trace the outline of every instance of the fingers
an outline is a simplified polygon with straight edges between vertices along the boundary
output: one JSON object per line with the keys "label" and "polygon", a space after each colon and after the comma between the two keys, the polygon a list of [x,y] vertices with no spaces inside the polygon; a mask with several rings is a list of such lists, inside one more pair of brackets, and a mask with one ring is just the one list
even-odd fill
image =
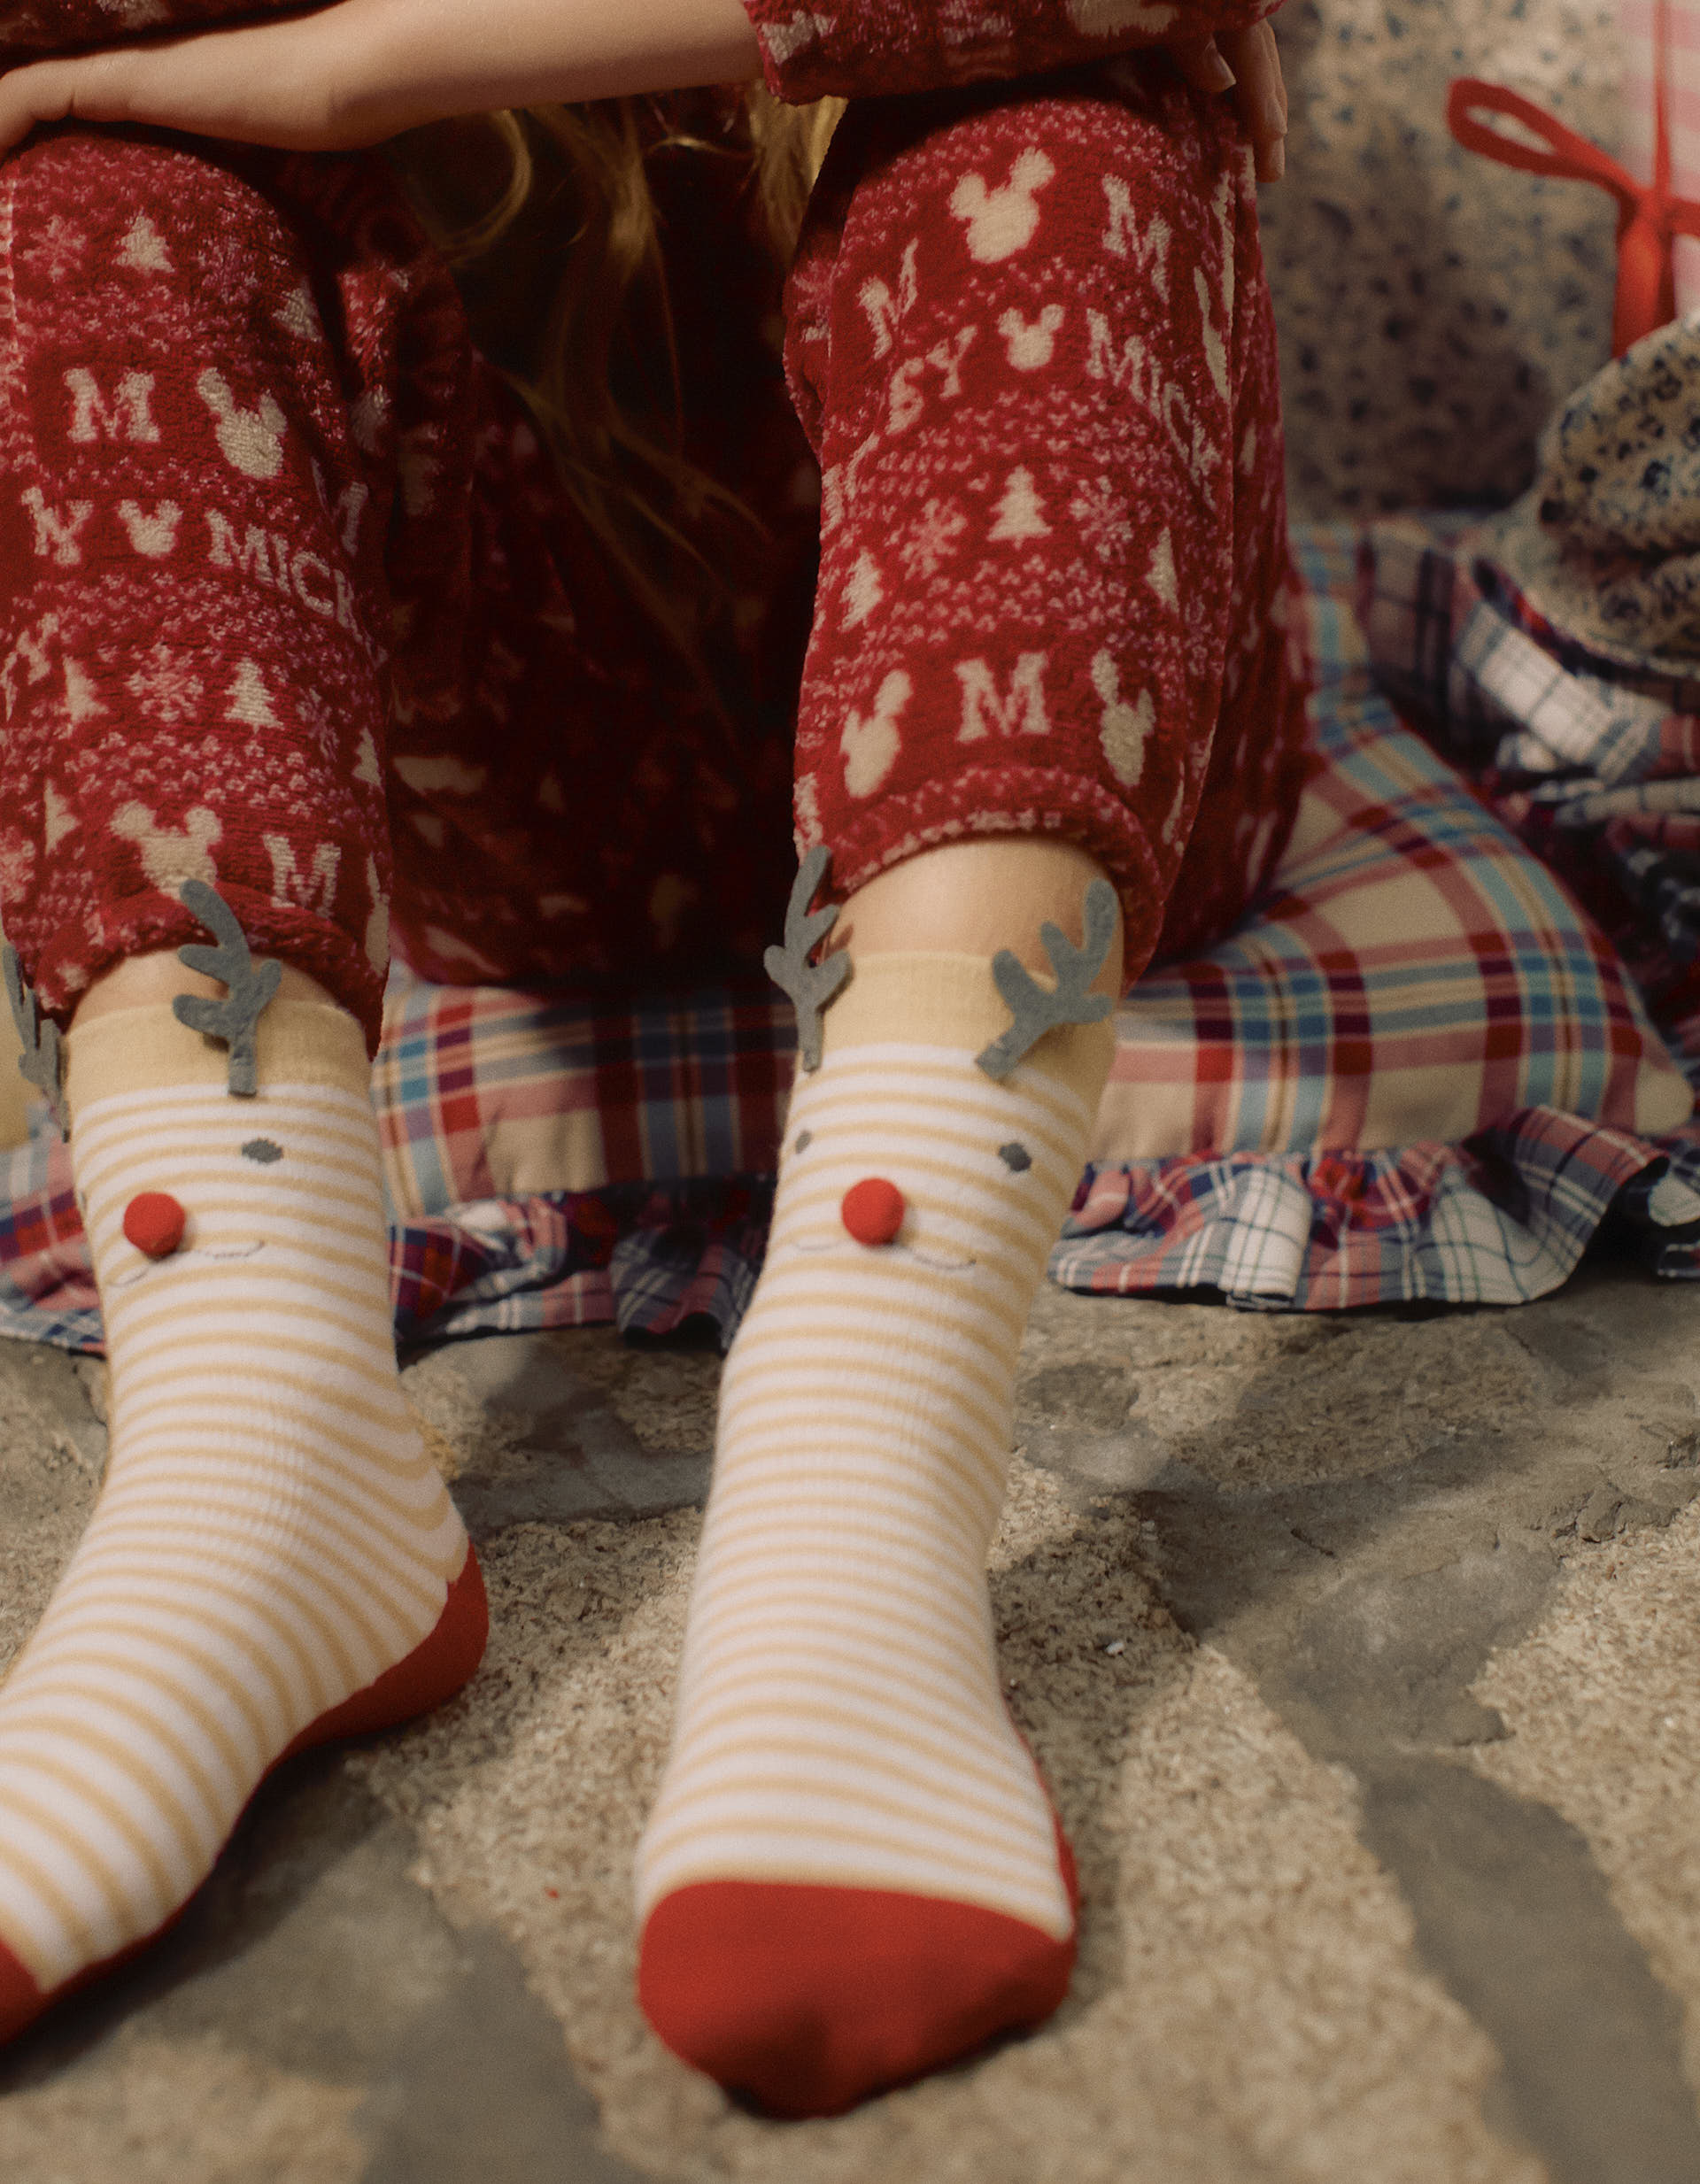
{"label": "fingers", "polygon": [[167,49],[162,46],[121,48],[23,66],[0,75],[0,155],[12,150],[36,127],[68,120],[115,123],[134,122],[174,126],[177,114],[162,109],[150,89],[159,74],[158,60]]}
{"label": "fingers", "polygon": [[1235,72],[1225,58],[1215,37],[1170,45],[1167,50],[1173,63],[1191,87],[1203,93],[1220,93],[1234,87],[1236,81]]}
{"label": "fingers", "polygon": [[73,120],[97,122],[147,121],[154,118],[146,110],[146,53],[121,50],[34,63],[10,70],[0,80],[0,155],[13,150],[37,127]]}
{"label": "fingers", "polygon": [[1285,174],[1285,142],[1288,123],[1288,100],[1272,25],[1263,19],[1246,29],[1222,34],[1219,44],[1235,78],[1234,102],[1253,147],[1258,180],[1265,181],[1279,181]]}
{"label": "fingers", "polygon": [[1263,181],[1279,181],[1285,174],[1285,141],[1288,119],[1287,93],[1273,30],[1266,20],[1244,29],[1221,32],[1217,37],[1178,42],[1165,47],[1173,63],[1191,88],[1208,95],[1232,91],[1235,107],[1253,149],[1257,178]]}
{"label": "fingers", "polygon": [[66,119],[72,110],[72,75],[67,63],[47,61],[12,70],[0,79],[0,155],[13,150],[36,126]]}
{"label": "fingers", "polygon": [[[335,113],[321,87],[337,80],[313,49],[302,54],[304,24],[287,21],[157,40],[20,66],[0,74],[0,157],[15,150],[35,128],[62,121],[140,125],[291,150],[342,149]],[[327,42],[325,30],[313,31],[320,43]]]}

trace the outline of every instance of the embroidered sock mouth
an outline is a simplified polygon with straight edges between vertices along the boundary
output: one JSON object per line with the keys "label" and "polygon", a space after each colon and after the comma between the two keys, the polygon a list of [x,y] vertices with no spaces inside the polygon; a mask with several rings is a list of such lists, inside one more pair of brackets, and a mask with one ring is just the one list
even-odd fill
{"label": "embroidered sock mouth", "polygon": [[[894,1239],[880,1248],[938,1271],[958,1272],[968,1270],[979,1262],[970,1255],[954,1260],[926,1253],[921,1247],[900,1239]],[[828,1238],[814,1244],[795,1239],[784,1247],[812,1257],[832,1253],[845,1253],[854,1248],[849,1239],[842,1238]]]}
{"label": "embroidered sock mouth", "polygon": [[115,1291],[131,1288],[156,1275],[164,1273],[170,1265],[199,1259],[220,1262],[242,1262],[252,1259],[267,1249],[264,1240],[256,1240],[246,1246],[234,1248],[221,1248],[212,1246],[180,1246],[168,1258],[151,1258],[128,1274],[111,1277],[106,1286]]}

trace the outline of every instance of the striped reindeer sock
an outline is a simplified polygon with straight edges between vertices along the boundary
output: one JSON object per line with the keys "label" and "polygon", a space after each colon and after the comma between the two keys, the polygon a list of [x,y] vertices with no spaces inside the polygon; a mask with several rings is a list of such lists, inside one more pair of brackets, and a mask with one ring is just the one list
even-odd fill
{"label": "striped reindeer sock", "polygon": [[111,1367],[112,1432],[108,1470],[93,1517],[39,1624],[0,1686],[0,2039],[17,2032],[61,1991],[159,1930],[205,1879],[259,1781],[286,1754],[331,1737],[382,1727],[434,1706],[465,1682],[481,1657],[486,1622],[482,1582],[465,1532],[407,1413],[396,1374],[378,1151],[363,1041],[352,1018],[322,1004],[272,1002],[252,1038],[258,1096],[231,1096],[226,1053],[161,1006],[110,1015],[73,1032],[66,1043],[74,1168],[102,1301]]}
{"label": "striped reindeer sock", "polygon": [[985,960],[938,954],[868,957],[826,1016],[822,1066],[800,1080],[787,1126],[769,1259],[724,1373],[713,1486],[689,1622],[673,1749],[638,1856],[639,1997],[660,2037],[688,2061],[778,2115],[828,2114],[1050,2014],[1065,1993],[1074,1954],[1072,1866],[1046,1791],[1001,1698],[985,1569],[1009,1463],[1015,1360],[1032,1299],[1078,1176],[1112,1042],[1104,1023],[1054,1028],[998,1083],[976,1056],[1009,1019]]}

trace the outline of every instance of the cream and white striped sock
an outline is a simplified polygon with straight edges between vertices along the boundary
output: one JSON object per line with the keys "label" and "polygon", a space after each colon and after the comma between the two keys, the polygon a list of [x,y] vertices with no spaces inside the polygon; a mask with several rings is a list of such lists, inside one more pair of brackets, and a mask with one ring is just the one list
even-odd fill
{"label": "cream and white striped sock", "polygon": [[690,1617],[673,1750],[639,1853],[640,1996],[653,2026],[675,2052],[778,2114],[828,2113],[1049,2014],[1065,1990],[1074,1953],[1071,1871],[1047,1794],[1001,1698],[985,1570],[1009,1462],[1016,1357],[1033,1295],[1077,1181],[1112,1044],[1108,1025],[1055,1030],[1000,1084],[973,1058],[1009,1021],[984,959],[876,954],[826,1014],[823,1066],[800,1083],[790,1113],[768,1262],[724,1372],[715,1472]]}
{"label": "cream and white striped sock", "polygon": [[112,1455],[96,1512],[40,1623],[0,1687],[0,2038],[15,2032],[69,1983],[159,1929],[204,1879],[258,1782],[284,1753],[322,1738],[387,1725],[440,1702],[471,1675],[484,1642],[483,1588],[461,1524],[407,1414],[396,1370],[377,1141],[359,1027],[331,1007],[274,1001],[259,1023],[259,1097],[238,1100],[226,1091],[227,1053],[159,1007],[114,1013],[73,1032],[67,1043],[74,1169],[100,1292],[111,1368]]}

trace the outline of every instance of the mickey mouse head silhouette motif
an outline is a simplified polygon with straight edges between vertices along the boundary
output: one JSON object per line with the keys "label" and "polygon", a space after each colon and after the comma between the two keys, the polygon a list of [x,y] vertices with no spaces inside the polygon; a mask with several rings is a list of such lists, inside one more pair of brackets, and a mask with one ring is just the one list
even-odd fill
{"label": "mickey mouse head silhouette motif", "polygon": [[213,367],[200,374],[196,390],[213,417],[219,446],[227,461],[241,474],[261,482],[275,477],[283,464],[283,439],[287,426],[286,415],[271,394],[263,391],[252,408],[242,406],[224,376]]}
{"label": "mickey mouse head silhouette motif", "polygon": [[1007,182],[989,188],[981,174],[966,174],[957,182],[949,203],[952,213],[965,225],[965,240],[971,255],[979,262],[997,262],[1027,247],[1038,227],[1040,215],[1036,195],[1055,178],[1055,168],[1042,150],[1030,145],[1016,155]]}

